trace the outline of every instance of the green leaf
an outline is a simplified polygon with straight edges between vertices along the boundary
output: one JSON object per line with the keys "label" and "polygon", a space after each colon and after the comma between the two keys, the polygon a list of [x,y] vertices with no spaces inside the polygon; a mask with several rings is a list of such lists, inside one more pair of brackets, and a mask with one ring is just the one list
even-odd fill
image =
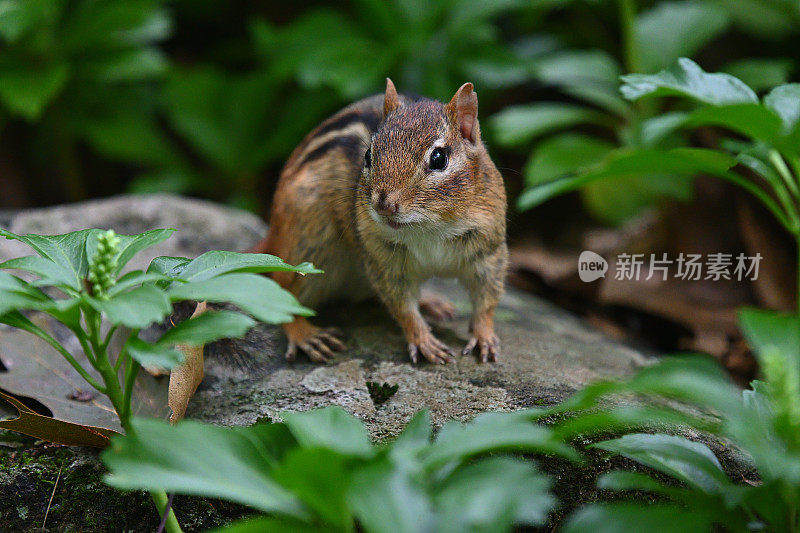
{"label": "green leaf", "polygon": [[597,488],[604,490],[612,490],[623,491],[627,490],[646,491],[664,495],[670,495],[675,489],[675,487],[668,487],[646,474],[639,472],[634,472],[623,470],[615,470],[602,474],[597,481]]}
{"label": "green leaf", "polygon": [[76,291],[81,291],[81,286],[70,272],[49,259],[41,256],[26,256],[12,259],[0,264],[0,268],[7,269],[14,269],[23,270],[35,274],[41,278],[35,283],[39,286],[47,286],[52,285],[68,287]]}
{"label": "green leaf", "polygon": [[668,69],[651,75],[643,74],[632,74],[622,77],[623,84],[620,90],[625,98],[634,100],[647,96],[682,96],[713,105],[752,103],[759,103],[758,97],[746,84],[730,75],[722,73],[707,73],[689,58],[680,58],[677,63]]}
{"label": "green leaf", "polygon": [[150,344],[134,336],[127,343],[127,349],[132,358],[139,362],[142,366],[169,370],[182,363],[184,359],[182,352],[160,344]]}
{"label": "green leaf", "polygon": [[776,87],[764,97],[764,104],[767,108],[771,109],[780,117],[783,124],[783,130],[785,134],[792,132],[800,122],[800,84],[794,83]]}
{"label": "green leaf", "polygon": [[580,124],[603,124],[609,120],[603,113],[584,107],[570,104],[556,103],[537,103],[534,104],[508,107],[490,119],[490,124],[495,133],[498,144],[506,146],[514,146],[523,145],[538,136],[551,131],[568,128]]}
{"label": "green leaf", "polygon": [[708,125],[721,126],[757,140],[772,141],[780,134],[781,122],[778,116],[769,109],[759,104],[733,104],[735,105],[706,106],[691,112],[683,126],[694,127]]}
{"label": "green leaf", "polygon": [[691,441],[685,438],[671,435],[638,433],[625,435],[621,438],[599,442],[589,446],[621,455],[676,478],[708,494],[723,494],[732,484],[718,460],[705,444]]}
{"label": "green leaf", "polygon": [[[740,391],[716,362],[709,357],[693,355],[667,357],[653,365],[643,368],[632,378],[625,382],[600,382],[586,387],[561,403],[544,411],[548,415],[568,413],[572,411],[596,408],[602,398],[620,394],[640,394],[657,396],[701,406],[703,410],[735,416],[742,408]],[[691,419],[686,417],[687,422]]]}
{"label": "green leaf", "polygon": [[281,414],[284,422],[302,447],[324,447],[344,455],[367,457],[374,455],[374,451],[362,422],[337,405],[309,411],[293,413],[286,412]]}
{"label": "green leaf", "polygon": [[[153,229],[137,235],[116,235],[120,238],[119,251],[117,257],[117,268],[114,274],[118,274],[123,268],[136,254],[149,247],[164,241],[174,233],[175,229]],[[89,234],[86,241],[87,255],[88,261],[91,263],[97,248],[97,238],[100,232],[94,232]]]}
{"label": "green leaf", "polygon": [[539,79],[545,82],[557,85],[580,85],[588,82],[601,83],[616,86],[620,72],[620,67],[618,63],[613,57],[603,50],[569,50],[567,51],[559,51],[540,59],[536,62],[535,71]]}
{"label": "green leaf", "polygon": [[0,64],[0,99],[13,114],[18,115],[30,121],[37,120],[45,108],[58,94],[62,90],[68,79],[68,66],[62,63],[39,65],[30,64],[20,65]]}
{"label": "green leaf", "polygon": [[273,479],[288,489],[319,516],[324,522],[342,531],[352,530],[352,517],[346,499],[346,495],[349,485],[351,469],[348,464],[347,457],[325,448],[302,448],[289,451],[281,463],[273,473]]}
{"label": "green leaf", "polygon": [[159,345],[169,345],[180,344],[201,345],[225,338],[241,338],[256,324],[251,318],[238,312],[224,311],[210,311],[184,321],[167,331],[158,342]]}
{"label": "green leaf", "polygon": [[548,514],[556,505],[556,500],[549,490],[551,481],[536,470],[532,462],[504,457],[492,457],[468,465],[456,471],[433,489],[433,499],[437,513],[437,524],[434,530],[442,532],[481,531],[509,532],[512,525],[543,525],[547,522]]}
{"label": "green leaf", "polygon": [[653,8],[637,16],[634,28],[635,38],[640,54],[640,67],[643,72],[650,73],[665,68],[681,57],[690,57],[727,28],[730,22],[726,10],[712,4],[701,2],[682,1],[684,2],[660,2]]}
{"label": "green leaf", "polygon": [[96,80],[107,83],[127,82],[144,80],[157,77],[167,71],[168,64],[167,59],[161,51],[154,47],[144,47],[119,51],[101,59],[91,61],[87,69],[87,73]]}
{"label": "green leaf", "polygon": [[222,275],[211,279],[174,286],[168,292],[169,297],[174,301],[189,300],[208,301],[222,303],[229,302],[261,321],[274,324],[290,322],[296,316],[312,316],[313,312],[299,304],[293,295],[283,289],[274,281],[263,276],[249,273],[236,273]]}
{"label": "green leaf", "polygon": [[59,6],[50,1],[32,0],[3,0],[0,4],[0,36],[9,43],[13,43],[31,32],[30,31],[54,16],[59,10]]}
{"label": "green leaf", "polygon": [[154,323],[159,323],[173,311],[166,293],[152,286],[143,286],[132,290],[115,295],[105,302],[87,296],[88,303],[96,310],[104,314],[111,324],[121,324],[132,329],[143,329]]}
{"label": "green leaf", "polygon": [[581,198],[588,211],[599,220],[610,225],[621,225],[640,213],[645,209],[654,205],[660,200],[667,198],[683,201],[691,200],[693,193],[693,180],[692,176],[650,174],[638,176],[615,176],[589,183],[581,188]]}
{"label": "green leaf", "polygon": [[127,273],[118,279],[115,285],[109,289],[108,293],[111,297],[134,287],[153,282],[158,286],[159,283],[169,282],[174,281],[172,277],[161,274],[153,273],[145,273],[140,270],[136,270]]}
{"label": "green leaf", "polygon": [[579,171],[585,168],[600,164],[605,158],[615,148],[614,144],[590,136],[574,133],[567,133],[551,137],[541,142],[535,150],[534,154],[523,169],[527,186],[534,186],[554,180]]}
{"label": "green leaf", "polygon": [[759,92],[784,84],[789,80],[793,65],[792,61],[788,59],[778,58],[754,58],[752,59],[744,59],[725,65],[721,70],[741,80],[755,91]]}
{"label": "green leaf", "polygon": [[691,403],[716,412],[734,416],[738,413],[741,407],[741,398],[739,390],[716,362],[707,357],[699,356],[683,356],[669,358],[640,371],[637,375],[621,388],[621,391],[657,395],[667,398]]}
{"label": "green leaf", "polygon": [[432,433],[431,421],[429,411],[423,410],[414,415],[404,430],[392,443],[389,449],[390,456],[395,457],[409,455],[414,455],[426,447],[431,443]]}
{"label": "green leaf", "polygon": [[95,229],[87,229],[60,235],[40,235],[34,234],[18,235],[0,228],[0,237],[21,241],[33,248],[39,255],[55,263],[59,268],[65,270],[61,277],[65,279],[74,280],[74,287],[81,288],[81,280],[85,277],[88,270],[88,263],[86,253],[86,241],[89,235],[99,231]]}
{"label": "green leaf", "polygon": [[110,485],[122,489],[158,489],[184,494],[222,498],[249,506],[268,513],[280,513],[304,519],[307,514],[298,500],[272,479],[272,465],[276,458],[269,455],[276,442],[285,440],[282,425],[264,424],[248,427],[226,428],[185,420],[173,427],[163,421],[148,419],[133,419],[134,434],[112,440],[112,445],[101,457],[111,473],[105,479]]}
{"label": "green leaf", "polygon": [[149,274],[153,273],[166,275],[172,277],[177,277],[191,261],[190,259],[182,257],[160,256],[152,260],[146,272]]}
{"label": "green leaf", "polygon": [[527,422],[528,416],[525,412],[503,413],[484,413],[465,425],[456,421],[447,422],[440,431],[434,443],[426,452],[422,462],[429,468],[440,466],[450,461],[463,461],[471,457],[485,453],[506,450],[511,450],[558,455],[578,462],[581,458],[573,448],[555,439],[551,430],[543,426]]}
{"label": "green leaf", "polygon": [[642,121],[639,126],[640,130],[640,142],[643,147],[653,148],[658,147],[663,140],[680,128],[684,127],[689,113],[681,112],[668,112]]}
{"label": "green leaf", "polygon": [[[113,160],[140,165],[153,165],[159,167],[180,167],[184,161],[159,122],[155,107],[147,93],[143,91],[136,91],[137,87],[125,89],[115,86],[113,91],[106,91],[103,99],[96,109],[91,115],[84,111],[72,121],[78,123],[73,126],[78,134],[96,151]],[[119,106],[117,102],[130,100],[129,106]]]}
{"label": "green leaf", "polygon": [[[686,200],[691,198],[692,188],[692,181],[681,176],[646,174],[633,176],[611,176],[584,186],[582,190],[582,196],[586,205],[593,214],[601,220],[615,224],[623,222],[660,198],[667,197]],[[526,185],[532,187],[571,175],[589,172],[595,167],[601,166],[605,159],[614,152],[616,145],[590,136],[573,133],[568,133],[552,137],[540,143],[531,159],[525,166]],[[528,198],[524,193],[520,198],[520,202],[526,202]],[[524,209],[526,204],[521,203],[519,208]]]}
{"label": "green leaf", "polygon": [[241,272],[262,273],[266,272],[289,271],[305,274],[322,273],[309,263],[303,263],[295,267],[286,263],[279,258],[268,254],[241,253],[226,251],[209,251],[194,259],[183,268],[180,274],[182,279],[192,282],[207,280],[226,273]]}
{"label": "green leaf", "polygon": [[73,298],[62,300],[53,300],[46,297],[42,298],[35,293],[28,295],[17,292],[10,292],[0,289],[0,322],[16,327],[40,336],[41,328],[33,323],[19,311],[30,309],[46,312],[67,326],[73,329],[81,327],[81,315],[78,298]]}
{"label": "green leaf", "polygon": [[38,289],[32,286],[21,279],[6,272],[0,271],[0,315],[16,309],[24,310],[29,309],[39,309],[40,307],[49,306],[53,301],[50,297]]}
{"label": "green leaf", "polygon": [[796,315],[790,315],[750,308],[740,310],[739,319],[741,328],[748,342],[757,355],[762,356],[770,349],[775,349],[793,362],[795,366],[800,367],[800,318]]}
{"label": "green leaf", "polygon": [[634,430],[652,430],[675,425],[689,425],[698,429],[711,431],[719,428],[719,424],[706,416],[695,414],[672,408],[647,405],[622,405],[595,410],[590,410],[576,414],[559,423],[554,429],[557,436],[566,440],[573,439],[579,436],[588,436],[598,434],[607,434],[611,432],[628,432]]}
{"label": "green leaf", "polygon": [[245,173],[257,172],[263,157],[260,147],[271,132],[270,118],[275,112],[275,80],[273,74],[262,69],[245,74],[232,74],[209,68],[197,70],[183,70],[173,68],[170,72],[163,91],[165,112],[171,124],[196,151],[214,167],[230,175],[239,176]]}
{"label": "green leaf", "polygon": [[288,532],[297,533],[339,533],[340,530],[317,524],[311,525],[293,518],[287,517],[272,517],[264,515],[246,518],[232,523],[217,529],[210,530],[211,533],[284,533]]}
{"label": "green leaf", "polygon": [[416,533],[422,531],[432,531],[434,517],[429,499],[420,484],[413,479],[406,470],[400,469],[387,460],[376,461],[354,471],[348,495],[348,501],[353,512],[366,531],[377,533]]}
{"label": "green leaf", "polygon": [[584,506],[570,516],[561,530],[565,533],[584,533],[588,531],[595,533],[615,533],[639,531],[657,531],[661,533],[706,533],[711,530],[715,519],[707,513],[701,514],[697,510],[669,504],[621,503],[611,503],[609,504],[592,504]]}
{"label": "green leaf", "polygon": [[800,9],[795,0],[713,0],[718,4],[722,6],[730,12],[738,27],[756,37],[770,42],[795,32],[800,19]]}
{"label": "green leaf", "polygon": [[615,177],[630,176],[644,176],[658,174],[692,175],[706,173],[721,177],[729,177],[727,171],[736,164],[736,160],[728,155],[714,150],[689,148],[678,148],[670,150],[642,149],[619,149],[613,152],[596,168],[578,175],[546,183],[526,190],[519,198],[518,205],[520,209],[529,209],[551,198],[577,189],[597,180]]}

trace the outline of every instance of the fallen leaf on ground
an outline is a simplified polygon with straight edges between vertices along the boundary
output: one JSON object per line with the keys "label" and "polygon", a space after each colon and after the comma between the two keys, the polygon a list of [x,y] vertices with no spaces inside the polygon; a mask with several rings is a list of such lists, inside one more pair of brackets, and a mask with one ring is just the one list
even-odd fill
{"label": "fallen leaf on ground", "polygon": [[6,420],[0,420],[0,429],[15,431],[40,439],[59,444],[73,446],[91,446],[105,449],[110,443],[110,437],[120,434],[115,431],[106,428],[87,426],[63,421],[36,413],[16,398],[0,391],[0,398],[12,405],[18,410],[18,417]]}
{"label": "fallen leaf on ground", "polygon": [[[171,412],[170,421],[173,425],[184,417],[189,401],[202,381],[204,374],[204,345],[196,346],[179,344],[175,347],[184,354],[184,362],[171,370],[169,383],[168,402]],[[198,316],[206,311],[206,302],[199,302],[191,318]]]}
{"label": "fallen leaf on ground", "polygon": [[[0,331],[0,360],[5,371],[0,370],[0,388],[17,397],[29,397],[38,401],[52,413],[53,419],[82,426],[97,427],[122,432],[117,415],[106,396],[100,393],[87,395],[82,392],[95,392],[63,357],[48,344],[30,333],[17,329],[2,327]],[[166,418],[168,413],[166,379],[157,379],[140,372],[135,384],[131,408],[134,415]],[[78,347],[77,340],[72,340],[72,333],[40,314],[32,314],[30,319],[61,341],[94,378],[101,379]],[[115,353],[119,348],[121,335],[115,335],[110,350]]]}

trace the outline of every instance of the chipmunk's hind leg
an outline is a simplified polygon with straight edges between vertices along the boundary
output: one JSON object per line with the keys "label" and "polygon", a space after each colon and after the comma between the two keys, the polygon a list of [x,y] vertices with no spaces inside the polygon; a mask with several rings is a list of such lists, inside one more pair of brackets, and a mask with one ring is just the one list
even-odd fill
{"label": "chipmunk's hind leg", "polygon": [[456,315],[456,310],[454,305],[447,299],[442,296],[430,291],[423,290],[419,300],[419,305],[421,312],[436,320],[443,322],[450,321],[454,319]]}
{"label": "chipmunk's hind leg", "polygon": [[313,362],[324,363],[334,356],[336,351],[345,350],[345,345],[340,339],[341,334],[334,328],[322,328],[315,326],[303,317],[296,317],[294,321],[283,326],[288,339],[288,345],[285,356],[288,361],[294,361],[298,348],[307,354]]}

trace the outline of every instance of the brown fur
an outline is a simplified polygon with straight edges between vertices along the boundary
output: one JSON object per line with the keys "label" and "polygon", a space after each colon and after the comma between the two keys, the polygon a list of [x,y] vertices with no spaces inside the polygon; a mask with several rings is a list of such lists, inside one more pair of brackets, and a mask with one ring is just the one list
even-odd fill
{"label": "brown fur", "polygon": [[[482,144],[477,116],[477,99],[470,83],[463,86],[448,104],[398,95],[389,79],[386,93],[352,104],[314,129],[293,152],[281,175],[274,200],[269,235],[253,250],[274,254],[291,263],[310,261],[327,272],[321,276],[300,276],[290,273],[276,273],[273,278],[306,305],[313,307],[338,298],[359,299],[375,294],[383,301],[404,331],[413,361],[419,353],[436,364],[451,360],[449,348],[433,336],[419,311],[420,287],[431,275],[457,277],[470,292],[474,308],[471,329],[473,336],[464,353],[478,346],[482,360],[494,360],[500,349],[493,327],[493,311],[502,293],[507,261],[505,238],[506,199],[502,178]],[[342,345],[330,334],[299,318],[285,327],[290,342],[287,357],[292,358],[299,347],[315,360],[324,360]],[[443,171],[428,170],[428,162],[434,143],[448,153],[448,165]],[[447,305],[434,299],[425,309],[447,309]],[[369,146],[372,166],[366,169],[364,155]],[[391,224],[405,224],[396,230]]]}

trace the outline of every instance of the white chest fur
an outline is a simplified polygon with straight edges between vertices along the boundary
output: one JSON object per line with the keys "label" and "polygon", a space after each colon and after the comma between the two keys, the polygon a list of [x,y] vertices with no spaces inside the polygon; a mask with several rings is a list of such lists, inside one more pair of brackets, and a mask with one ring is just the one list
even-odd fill
{"label": "white chest fur", "polygon": [[408,267],[418,271],[420,275],[451,277],[456,276],[463,269],[464,253],[463,244],[459,242],[458,237],[463,232],[452,228],[436,231],[400,230],[395,240],[406,248],[407,254]]}

